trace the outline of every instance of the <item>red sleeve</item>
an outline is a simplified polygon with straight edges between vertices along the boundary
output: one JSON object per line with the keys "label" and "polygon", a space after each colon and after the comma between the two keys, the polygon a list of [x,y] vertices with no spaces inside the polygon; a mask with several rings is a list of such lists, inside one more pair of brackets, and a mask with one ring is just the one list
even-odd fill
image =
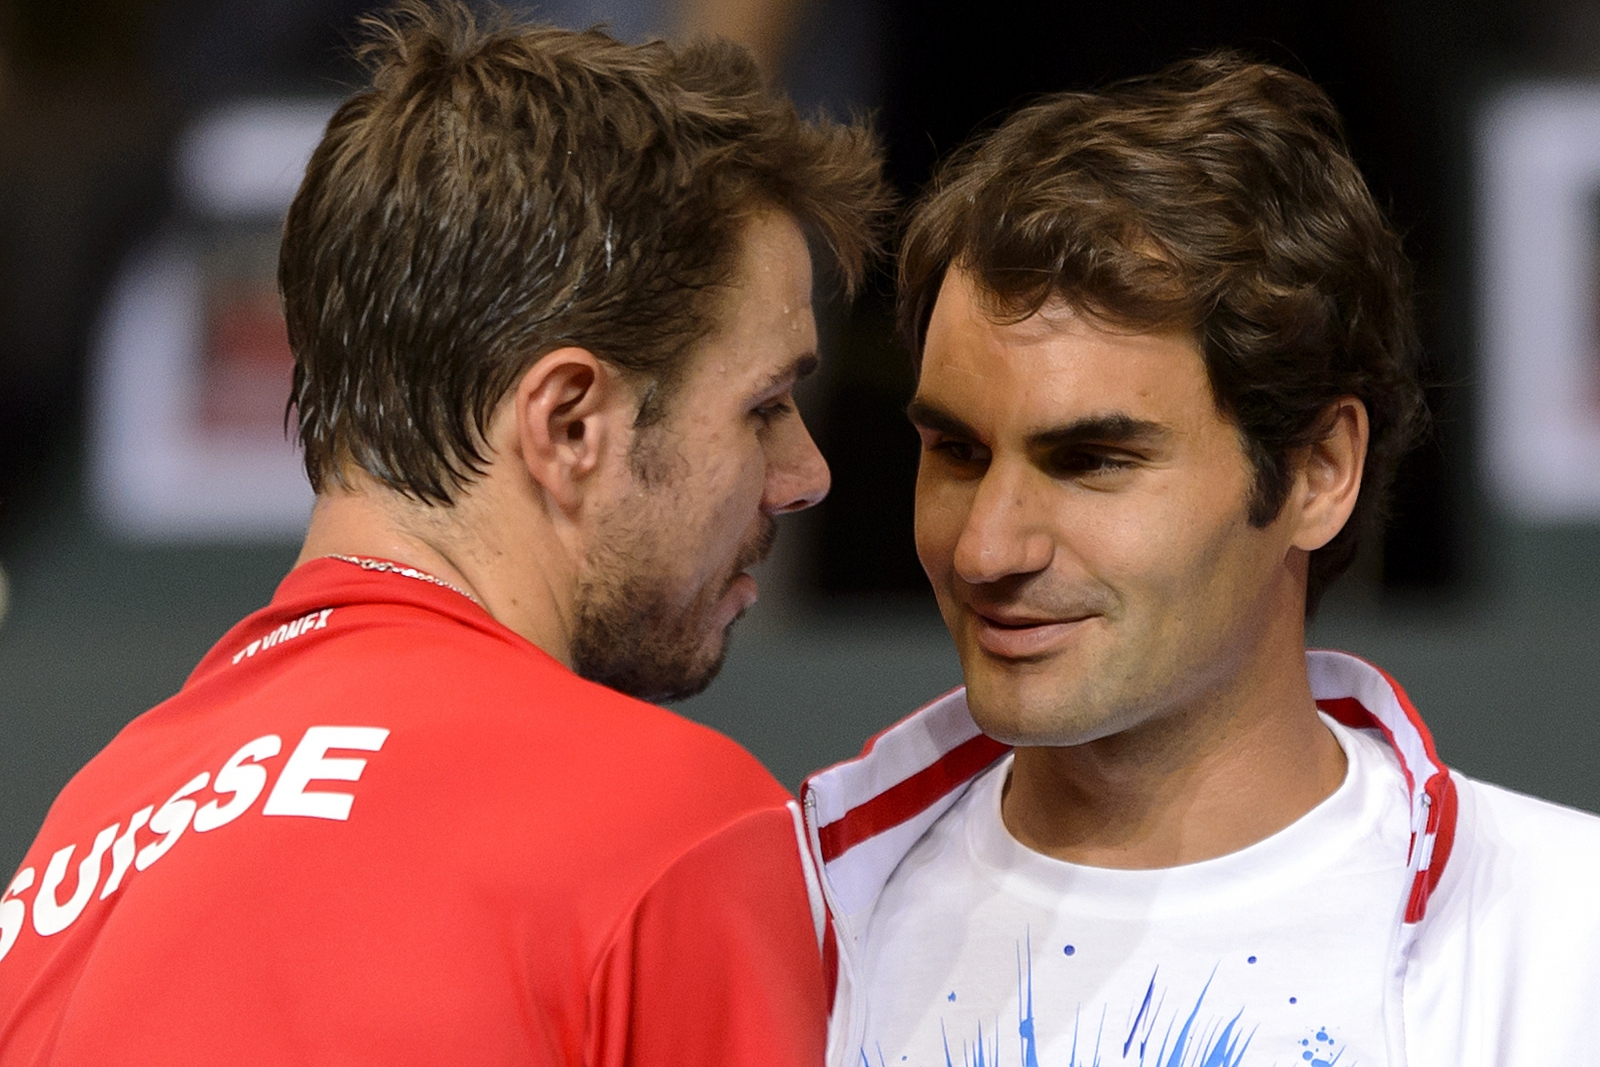
{"label": "red sleeve", "polygon": [[646,892],[603,956],[591,983],[588,1062],[593,1067],[743,1067],[820,1067],[824,1058],[827,1010],[822,963],[802,871],[794,822],[786,809],[771,809],[744,817],[683,854]]}

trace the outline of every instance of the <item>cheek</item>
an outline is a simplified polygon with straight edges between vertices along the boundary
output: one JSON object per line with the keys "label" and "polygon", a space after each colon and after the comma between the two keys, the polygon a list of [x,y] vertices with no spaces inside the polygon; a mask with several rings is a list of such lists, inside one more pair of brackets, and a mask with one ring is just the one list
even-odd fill
{"label": "cheek", "polygon": [[948,481],[930,476],[924,468],[920,468],[916,485],[914,516],[914,536],[917,553],[924,570],[939,592],[943,578],[951,569],[955,549],[965,523],[970,501]]}
{"label": "cheek", "polygon": [[665,516],[669,538],[672,528],[682,528],[688,516],[697,512],[704,517],[701,538],[715,558],[707,561],[709,570],[727,565],[726,555],[737,552],[749,537],[758,520],[765,487],[766,464],[757,450],[733,457],[724,453],[719,462],[705,466],[691,480],[690,492],[684,496],[682,512]]}
{"label": "cheek", "polygon": [[1139,583],[1152,604],[1164,616],[1157,624],[1168,629],[1178,627],[1191,635],[1187,640],[1205,641],[1204,633],[1236,630],[1240,614],[1252,610],[1262,578],[1259,547],[1260,533],[1248,526],[1242,505],[1231,509],[1214,499],[1190,501],[1188,507],[1174,508],[1129,533],[1129,539],[1139,538],[1139,561],[1129,566],[1143,571],[1130,581]]}
{"label": "cheek", "polygon": [[1049,502],[1050,527],[1049,533],[1054,545],[1054,570],[1062,577],[1074,580],[1085,578],[1116,590],[1157,580],[1159,573],[1171,566],[1171,533],[1161,526],[1166,517],[1155,508],[1130,506],[1133,501],[1117,494],[1060,489]]}
{"label": "cheek", "polygon": [[1230,548],[1238,538],[1214,501],[1191,498],[1158,488],[1131,499],[1114,494],[1078,494],[1062,502],[1056,529],[1058,551],[1092,580],[1113,591],[1128,611],[1144,610],[1155,616],[1150,624],[1162,628],[1183,624],[1216,608],[1212,591],[1218,578],[1231,571]]}

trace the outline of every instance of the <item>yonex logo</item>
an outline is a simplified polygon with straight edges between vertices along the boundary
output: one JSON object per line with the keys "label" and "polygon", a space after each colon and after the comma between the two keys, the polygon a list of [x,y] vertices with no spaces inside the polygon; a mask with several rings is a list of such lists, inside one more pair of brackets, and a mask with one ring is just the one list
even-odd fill
{"label": "yonex logo", "polygon": [[235,654],[232,661],[235,665],[245,658],[251,657],[284,641],[298,637],[312,630],[325,628],[334,609],[330,608],[321,610],[279,626],[265,636],[255,640]]}

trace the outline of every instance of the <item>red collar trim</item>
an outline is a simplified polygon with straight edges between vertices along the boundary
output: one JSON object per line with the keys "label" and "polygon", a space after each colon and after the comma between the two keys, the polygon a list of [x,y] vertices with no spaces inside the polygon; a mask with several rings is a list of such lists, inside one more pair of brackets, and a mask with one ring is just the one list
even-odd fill
{"label": "red collar trim", "polygon": [[[862,845],[921,818],[935,819],[970,781],[1010,750],[1008,746],[979,733],[966,708],[964,690],[955,690],[870,740],[861,756],[812,775],[803,788],[808,812],[818,823],[817,840],[825,872],[856,883],[846,897],[856,902],[876,895],[889,874],[882,857],[853,857],[846,863],[834,865]],[[1409,864],[1415,872],[1405,911],[1406,923],[1420,922],[1451,854],[1458,812],[1457,792],[1449,770],[1439,758],[1429,730],[1398,682],[1373,664],[1344,653],[1318,650],[1307,652],[1307,665],[1318,707],[1347,727],[1377,730],[1396,752],[1412,797],[1412,820]],[[889,867],[904,853],[890,852]]]}

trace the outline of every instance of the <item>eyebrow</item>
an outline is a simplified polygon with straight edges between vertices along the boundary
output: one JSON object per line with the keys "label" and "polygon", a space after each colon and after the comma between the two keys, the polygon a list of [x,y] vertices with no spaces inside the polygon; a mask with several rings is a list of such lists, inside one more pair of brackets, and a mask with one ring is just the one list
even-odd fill
{"label": "eyebrow", "polygon": [[974,430],[954,415],[920,398],[913,398],[907,406],[906,415],[915,426],[961,438],[974,439],[978,436]]}
{"label": "eyebrow", "polygon": [[786,365],[762,380],[753,391],[753,395],[762,395],[785,383],[794,384],[809,377],[818,369],[820,362],[818,355],[814,352],[805,352]]}
{"label": "eyebrow", "polygon": [[[1124,412],[1113,411],[1088,415],[1062,425],[1030,434],[1028,440],[1032,447],[1052,448],[1075,444],[1131,445],[1149,447],[1163,442],[1171,436],[1171,431],[1160,423],[1136,418]],[[944,409],[916,397],[908,406],[906,413],[913,424],[919,427],[974,441],[979,439],[977,432],[962,420]]]}

